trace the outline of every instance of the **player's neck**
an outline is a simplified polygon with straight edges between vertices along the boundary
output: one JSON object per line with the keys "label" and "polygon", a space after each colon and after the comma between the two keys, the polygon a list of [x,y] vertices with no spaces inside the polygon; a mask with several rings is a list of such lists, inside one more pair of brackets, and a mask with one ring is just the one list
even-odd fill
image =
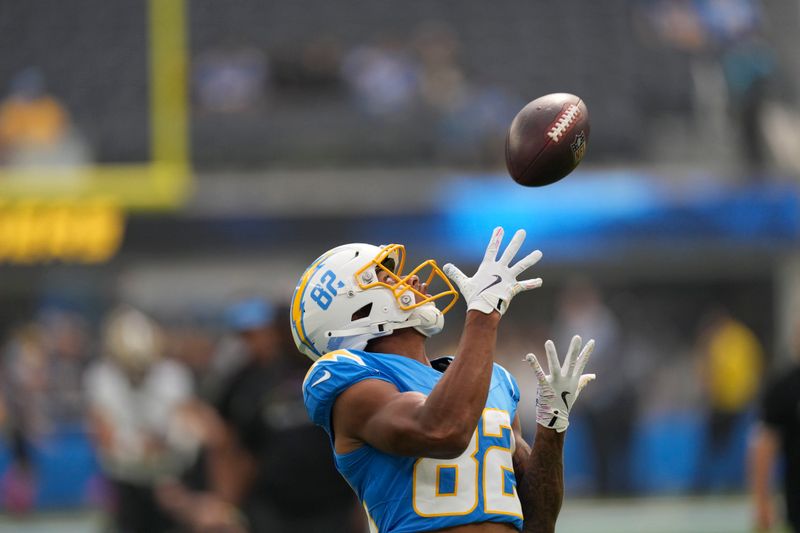
{"label": "player's neck", "polygon": [[399,355],[413,359],[430,366],[426,353],[425,346],[426,339],[423,335],[411,328],[405,328],[396,331],[392,334],[387,336],[374,339],[370,341],[367,347],[367,351]]}

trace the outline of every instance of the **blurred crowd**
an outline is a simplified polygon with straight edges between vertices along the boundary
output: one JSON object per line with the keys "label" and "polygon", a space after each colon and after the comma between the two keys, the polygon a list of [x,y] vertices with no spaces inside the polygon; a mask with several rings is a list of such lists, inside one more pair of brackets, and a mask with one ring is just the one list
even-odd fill
{"label": "blurred crowd", "polygon": [[[574,91],[591,104],[594,165],[711,165],[725,180],[761,182],[774,173],[800,170],[800,119],[797,91],[796,24],[774,18],[780,6],[757,0],[664,0],[486,5],[476,0],[464,2],[456,13],[426,2],[373,8],[360,1],[343,7],[317,0],[301,6],[241,3],[192,2],[186,53],[193,170],[205,178],[215,169],[255,170],[255,179],[272,180],[271,171],[296,166],[335,168],[342,176],[355,166],[501,169],[507,125],[525,102],[547,92]],[[328,436],[308,421],[300,389],[310,362],[297,352],[289,332],[286,304],[246,295],[210,313],[180,316],[124,305],[89,313],[64,305],[47,305],[28,317],[5,301],[0,310],[18,322],[0,330],[0,510],[21,516],[44,507],[102,508],[108,533],[363,533],[363,512],[333,466]],[[702,258],[689,263],[699,276],[688,282],[665,268],[643,291],[633,277],[601,288],[581,278],[543,289],[535,304],[521,304],[503,323],[496,356],[521,384],[520,417],[528,439],[535,433],[535,377],[522,358],[530,350],[541,355],[546,338],[564,347],[574,333],[597,341],[590,369],[596,376],[573,419],[566,445],[565,473],[569,494],[601,497],[683,492],[703,494],[746,490],[747,440],[752,431],[757,524],[765,529],[776,522],[769,479],[778,462],[788,464],[785,487],[797,500],[789,513],[800,523],[800,452],[799,369],[772,382],[776,362],[789,360],[773,346],[775,287],[745,270],[730,286],[702,278]],[[151,158],[148,33],[142,6],[96,5],[74,18],[74,8],[51,0],[46,10],[26,2],[9,3],[4,31],[10,52],[0,56],[0,180],[4,186],[21,178],[47,189],[48,180],[82,180],[81,168],[94,163],[141,162]],[[236,232],[264,224],[256,218],[241,226],[222,217],[212,222],[226,251],[249,243]],[[431,340],[431,356],[453,353],[460,332],[455,310],[444,333]],[[300,198],[286,206],[298,236],[316,215]],[[772,249],[748,234],[748,250],[777,265],[793,235],[784,250]],[[135,249],[119,262],[164,246],[144,234],[132,235]],[[44,286],[34,275],[10,291],[32,301]],[[242,217],[229,186],[212,211]],[[404,214],[414,218],[418,205],[398,202]],[[686,251],[667,240],[655,244],[679,254]],[[191,209],[174,217],[180,224],[195,215]],[[616,274],[621,278],[637,269],[628,265]],[[724,220],[737,220],[724,203]],[[693,232],[691,219],[680,231]]]}
{"label": "blurred crowd", "polygon": [[[20,514],[34,508],[43,484],[35,457],[54,433],[73,432],[89,434],[101,476],[86,484],[84,504],[100,505],[109,512],[109,531],[154,533],[159,531],[218,532],[343,531],[362,531],[361,514],[349,488],[334,471],[326,435],[309,422],[302,403],[301,382],[310,363],[297,353],[284,319],[289,311],[256,297],[235,300],[217,320],[203,322],[155,318],[126,305],[112,309],[95,325],[79,313],[55,308],[42,311],[35,319],[8,332],[2,349],[0,418],[10,463],[2,474],[0,493],[4,507]],[[658,327],[630,301],[610,305],[600,290],[584,280],[575,280],[557,294],[554,320],[517,316],[500,337],[497,358],[517,376],[523,392],[520,414],[529,437],[536,427],[534,409],[535,380],[520,356],[541,346],[547,337],[562,345],[574,332],[598,342],[591,369],[598,375],[596,386],[586,390],[587,401],[575,420],[571,441],[587,459],[583,466],[568,454],[568,479],[576,492],[601,496],[647,492],[635,449],[654,413],[672,412],[686,419],[667,428],[676,435],[693,426],[698,434],[685,488],[697,492],[743,490],[744,444],[767,362],[763,347],[752,329],[723,308],[711,308],[696,326],[696,338],[677,347],[653,330]],[[675,435],[658,435],[666,447],[674,445]],[[458,334],[458,326],[451,326],[447,344]]]}
{"label": "blurred crowd", "polygon": [[246,298],[231,305],[224,314],[224,328],[201,328],[196,324],[160,322],[129,305],[117,307],[106,315],[96,332],[80,314],[53,309],[10,332],[2,352],[2,422],[10,463],[2,474],[2,507],[19,514],[32,510],[44,483],[35,457],[58,432],[88,432],[101,476],[81,488],[76,480],[73,490],[91,492],[83,502],[102,506],[109,515],[108,531],[124,533],[193,532],[360,532],[361,513],[347,484],[335,473],[325,432],[310,425],[302,401],[301,382],[310,363],[296,353],[283,319],[287,312],[257,298]]}
{"label": "blurred crowd", "polygon": [[541,349],[547,338],[566,346],[573,333],[596,340],[591,369],[599,378],[585,391],[587,403],[576,415],[576,427],[571,437],[577,455],[586,461],[565,470],[576,492],[598,496],[626,496],[675,488],[694,493],[738,492],[744,488],[747,429],[755,417],[762,378],[769,363],[761,341],[750,327],[722,306],[710,306],[686,327],[677,324],[664,300],[656,306],[646,305],[629,291],[605,293],[584,279],[574,279],[556,297],[554,319],[540,321],[534,326],[519,322],[513,337],[500,336],[498,352],[519,381],[524,396],[520,411],[524,427],[531,431],[535,424],[534,401],[530,401],[536,382],[519,355]]}
{"label": "blurred crowd", "polygon": [[443,23],[425,21],[405,36],[389,35],[356,45],[346,45],[332,33],[313,38],[299,47],[278,48],[269,52],[252,46],[217,46],[201,52],[194,58],[193,89],[197,112],[201,120],[224,120],[225,116],[242,118],[256,114],[269,121],[281,113],[281,107],[290,108],[300,103],[314,103],[320,110],[319,120],[324,120],[325,103],[338,102],[346,105],[361,124],[360,129],[372,132],[391,132],[406,143],[411,132],[429,129],[434,133],[416,148],[424,151],[429,159],[450,164],[469,163],[497,164],[503,152],[502,146],[508,124],[525,102],[508,89],[485,82],[468,73],[463,60],[461,42],[454,29]]}
{"label": "blurred crowd", "polygon": [[[651,0],[640,3],[639,16],[644,41],[679,51],[689,57],[692,107],[694,111],[694,126],[702,138],[715,138],[722,142],[713,148],[716,154],[738,164],[742,173],[755,180],[762,179],[762,174],[773,162],[773,155],[782,158],[781,142],[770,130],[781,129],[769,115],[769,108],[776,99],[774,91],[779,74],[776,55],[767,37],[767,25],[761,5],[756,0],[701,0],[695,1],[673,0]],[[719,153],[726,148],[729,153]]]}
{"label": "blurred crowd", "polygon": [[[787,53],[797,47],[783,21],[768,20],[771,10],[759,0],[637,0],[627,10],[612,5],[606,17],[598,18],[579,5],[539,9],[506,6],[496,17],[483,17],[473,3],[451,18],[428,14],[417,5],[405,6],[406,13],[389,9],[374,32],[371,14],[352,6],[326,17],[323,2],[294,20],[290,14],[270,14],[268,6],[220,6],[204,1],[193,7],[188,65],[193,162],[198,169],[257,169],[278,162],[295,166],[401,164],[496,168],[502,165],[503,144],[508,124],[524,103],[549,92],[576,92],[588,103],[596,130],[605,132],[592,141],[595,162],[635,160],[658,164],[683,162],[741,174],[740,179],[760,180],[775,170],[797,170],[797,90]],[[143,97],[147,83],[135,70],[106,72],[106,79],[96,76],[120,50],[103,51],[103,36],[86,29],[86,44],[92,46],[92,63],[74,42],[42,57],[11,55],[0,63],[3,99],[0,105],[0,162],[8,165],[55,164],[66,167],[94,162],[146,161],[148,103]],[[529,31],[520,31],[517,21],[500,18],[553,16],[552,31],[542,31],[542,20],[532,20]],[[349,31],[336,22],[350,9],[364,19]],[[95,112],[98,98],[103,100],[119,121]],[[48,21],[38,21],[34,29],[44,34],[54,33]],[[140,28],[130,26],[125,37],[141,42]],[[287,26],[264,37],[264,23]],[[63,67],[80,57],[80,69]],[[565,43],[572,60],[563,60]],[[305,25],[324,28],[310,33]]]}

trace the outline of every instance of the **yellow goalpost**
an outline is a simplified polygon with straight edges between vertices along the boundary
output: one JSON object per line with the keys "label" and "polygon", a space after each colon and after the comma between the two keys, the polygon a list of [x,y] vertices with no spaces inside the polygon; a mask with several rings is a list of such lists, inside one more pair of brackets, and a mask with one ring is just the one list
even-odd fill
{"label": "yellow goalpost", "polygon": [[78,205],[86,200],[103,199],[125,210],[166,210],[176,208],[183,203],[191,184],[188,119],[186,0],[148,0],[149,113],[150,125],[149,137],[151,160],[143,163],[90,165],[83,167],[69,167],[47,166],[19,169],[0,169],[0,201],[36,200],[45,203],[52,200],[74,200]]}

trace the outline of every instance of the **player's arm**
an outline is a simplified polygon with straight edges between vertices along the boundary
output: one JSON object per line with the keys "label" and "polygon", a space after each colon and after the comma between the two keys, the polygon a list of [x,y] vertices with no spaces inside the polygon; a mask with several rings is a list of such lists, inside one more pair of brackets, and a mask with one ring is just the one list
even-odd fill
{"label": "player's arm", "polygon": [[525,475],[525,467],[531,452],[531,448],[524,438],[518,413],[512,422],[512,429],[515,445],[512,457],[515,477],[518,486],[522,485]]}
{"label": "player's arm", "polygon": [[776,461],[779,444],[779,435],[763,423],[755,427],[748,453],[748,460],[751,494],[752,494],[755,514],[754,518],[756,531],[768,531],[775,523],[775,514],[772,499],[772,475]]}
{"label": "player's arm", "polygon": [[522,506],[524,519],[524,533],[553,532],[561,508],[564,490],[563,479],[563,452],[564,434],[548,428],[538,427],[532,449],[523,438],[518,415],[512,423],[516,446],[513,456],[513,462],[518,494]]}
{"label": "player's arm", "polygon": [[546,375],[533,354],[529,354],[526,358],[533,367],[538,379],[537,400],[537,430],[533,446],[530,450],[522,437],[518,417],[512,425],[517,445],[513,457],[514,468],[524,519],[523,533],[553,533],[563,500],[564,487],[563,480],[563,448],[565,432],[568,426],[569,413],[582,388],[595,378],[594,374],[582,374],[594,347],[594,341],[590,340],[581,351],[582,340],[577,335],[572,338],[563,367],[559,362],[554,344],[550,340],[545,344],[550,375]]}
{"label": "player's arm", "polygon": [[485,404],[492,373],[494,348],[500,317],[498,313],[485,314],[471,310],[468,314],[457,357],[428,396],[415,392],[401,392],[392,384],[382,380],[368,379],[354,384],[338,397],[333,407],[333,424],[337,452],[347,451],[366,443],[385,452],[398,455],[446,458],[459,456],[469,443]]}
{"label": "player's arm", "polygon": [[469,278],[452,264],[445,265],[444,270],[458,286],[467,303],[467,317],[455,360],[428,396],[417,393],[401,393],[393,385],[377,380],[366,380],[352,386],[339,397],[334,405],[333,420],[338,450],[353,449],[362,441],[386,452],[401,455],[447,458],[459,456],[468,445],[485,405],[491,380],[498,324],[513,297],[521,291],[533,289],[541,285],[541,279],[517,281],[517,277],[541,258],[541,252],[536,250],[512,266],[510,264],[525,238],[525,231],[518,230],[498,260],[497,256],[504,230],[498,226],[494,231],[483,260],[475,275]]}

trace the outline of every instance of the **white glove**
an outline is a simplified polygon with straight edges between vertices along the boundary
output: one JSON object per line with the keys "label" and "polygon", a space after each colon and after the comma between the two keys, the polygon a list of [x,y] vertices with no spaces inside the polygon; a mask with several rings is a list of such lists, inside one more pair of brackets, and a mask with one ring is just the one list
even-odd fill
{"label": "white glove", "polygon": [[590,340],[581,352],[582,339],[576,334],[571,341],[564,365],[560,366],[554,343],[549,339],[545,344],[550,374],[546,376],[535,355],[530,352],[526,357],[526,361],[530,363],[536,373],[539,382],[537,394],[537,423],[545,427],[554,429],[559,433],[565,431],[569,424],[568,417],[571,409],[583,388],[591,381],[595,379],[595,374],[582,374],[594,347],[594,340]]}
{"label": "white glove", "polygon": [[516,263],[513,267],[509,266],[525,238],[525,230],[517,231],[498,261],[496,257],[503,238],[503,227],[497,227],[494,231],[483,260],[474,276],[470,278],[451,263],[444,265],[443,270],[447,276],[455,282],[466,301],[468,310],[477,310],[488,315],[495,311],[504,314],[512,298],[521,291],[530,290],[541,286],[542,282],[541,278],[520,281],[516,280],[517,276],[537,262],[543,255],[538,249]]}

